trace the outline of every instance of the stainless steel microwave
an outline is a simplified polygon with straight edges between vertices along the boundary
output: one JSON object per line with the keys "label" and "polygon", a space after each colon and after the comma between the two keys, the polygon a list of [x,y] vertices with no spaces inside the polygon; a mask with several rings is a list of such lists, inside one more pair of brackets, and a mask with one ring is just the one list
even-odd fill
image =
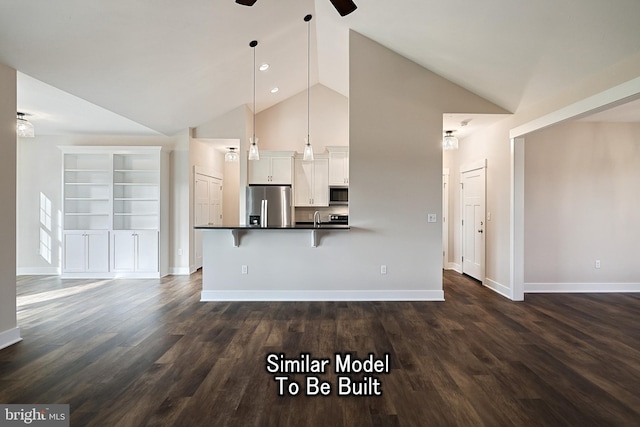
{"label": "stainless steel microwave", "polygon": [[349,188],[342,186],[331,186],[329,189],[329,205],[348,205],[349,197]]}

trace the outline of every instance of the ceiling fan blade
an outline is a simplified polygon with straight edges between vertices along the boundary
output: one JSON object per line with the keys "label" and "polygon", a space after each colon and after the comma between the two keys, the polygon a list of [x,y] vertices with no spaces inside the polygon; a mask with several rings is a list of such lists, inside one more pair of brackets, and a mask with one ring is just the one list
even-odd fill
{"label": "ceiling fan blade", "polygon": [[345,16],[351,13],[357,9],[356,4],[351,0],[330,0],[333,5],[341,16]]}
{"label": "ceiling fan blade", "polygon": [[236,3],[239,4],[246,6],[253,6],[256,2],[258,0],[236,0]]}

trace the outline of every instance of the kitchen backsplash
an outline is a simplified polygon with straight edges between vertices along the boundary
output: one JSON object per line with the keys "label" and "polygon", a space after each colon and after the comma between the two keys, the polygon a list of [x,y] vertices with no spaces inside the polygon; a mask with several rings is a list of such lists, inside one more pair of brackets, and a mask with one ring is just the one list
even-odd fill
{"label": "kitchen backsplash", "polygon": [[329,216],[333,214],[348,215],[349,210],[347,206],[331,206],[329,207],[299,207],[295,208],[295,219],[296,223],[303,222],[313,222],[313,216],[315,211],[320,212],[320,218],[321,222],[329,222]]}

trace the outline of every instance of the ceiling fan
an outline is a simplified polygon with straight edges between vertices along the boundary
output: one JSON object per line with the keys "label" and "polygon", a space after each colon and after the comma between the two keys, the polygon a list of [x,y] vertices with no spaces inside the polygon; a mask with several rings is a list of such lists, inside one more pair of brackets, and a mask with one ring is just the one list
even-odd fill
{"label": "ceiling fan", "polygon": [[[330,0],[333,5],[341,16],[345,16],[351,13],[357,9],[356,4],[351,0]],[[236,3],[246,6],[253,6],[257,0],[236,0]]]}

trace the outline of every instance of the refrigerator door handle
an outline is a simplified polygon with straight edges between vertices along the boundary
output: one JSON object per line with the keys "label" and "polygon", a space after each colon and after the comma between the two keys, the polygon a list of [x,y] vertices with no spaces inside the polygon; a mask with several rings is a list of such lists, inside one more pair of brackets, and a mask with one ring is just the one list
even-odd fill
{"label": "refrigerator door handle", "polygon": [[267,219],[268,213],[267,215],[268,209],[268,200],[264,199],[261,203],[261,227],[267,227],[268,223],[268,217]]}

